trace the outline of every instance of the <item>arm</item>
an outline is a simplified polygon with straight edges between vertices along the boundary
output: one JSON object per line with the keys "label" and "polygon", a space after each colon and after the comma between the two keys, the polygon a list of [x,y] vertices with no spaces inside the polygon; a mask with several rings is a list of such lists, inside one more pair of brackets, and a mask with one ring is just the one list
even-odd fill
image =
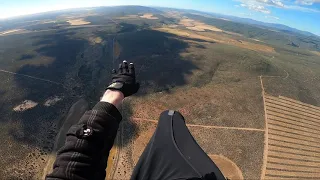
{"label": "arm", "polygon": [[128,67],[128,63],[124,62],[120,65],[118,73],[114,72],[112,82],[107,89],[100,101],[94,107],[91,111],[87,111],[82,117],[78,123],[70,128],[67,134],[65,145],[58,151],[56,160],[54,164],[53,171],[51,174],[47,175],[46,179],[50,180],[53,179],[70,179],[83,180],[94,179],[101,180],[105,178],[105,171],[110,150],[112,147],[120,122],[122,118],[120,113],[117,108],[119,107],[124,97],[131,95],[137,92],[139,86],[135,81],[135,77],[133,63]]}
{"label": "arm", "polygon": [[109,151],[112,147],[118,128],[120,122],[122,118],[120,113],[117,109],[123,98],[122,92],[107,90],[103,97],[103,101],[98,102],[91,111],[87,111],[80,120],[78,124],[71,127],[67,134],[65,145],[58,151],[52,174],[48,175],[47,179],[55,178],[68,179],[103,179],[105,176],[105,169]]}

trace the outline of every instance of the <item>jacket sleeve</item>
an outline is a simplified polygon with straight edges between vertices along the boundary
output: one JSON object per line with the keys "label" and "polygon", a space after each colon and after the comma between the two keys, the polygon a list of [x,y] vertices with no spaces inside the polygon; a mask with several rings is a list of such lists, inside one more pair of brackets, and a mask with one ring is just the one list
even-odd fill
{"label": "jacket sleeve", "polygon": [[85,113],[77,124],[72,126],[68,131],[65,144],[57,153],[57,157],[53,167],[53,172],[45,177],[47,180],[60,179],[86,180],[91,179],[104,180],[106,174],[105,169],[106,169],[109,152],[113,145],[122,116],[116,107],[110,103],[102,102],[98,102],[92,110]]}

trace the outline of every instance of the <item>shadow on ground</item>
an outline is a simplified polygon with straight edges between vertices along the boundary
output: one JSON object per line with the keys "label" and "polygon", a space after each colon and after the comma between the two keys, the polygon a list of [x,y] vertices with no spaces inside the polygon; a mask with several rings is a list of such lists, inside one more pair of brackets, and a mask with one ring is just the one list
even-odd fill
{"label": "shadow on ground", "polygon": [[117,40],[121,46],[122,52],[117,61],[118,63],[125,59],[130,62],[135,62],[137,78],[141,83],[141,87],[142,87],[137,95],[142,96],[148,93],[167,91],[176,86],[182,86],[186,84],[185,75],[191,74],[191,71],[198,68],[193,63],[180,56],[180,53],[185,52],[189,45],[185,42],[181,40],[176,36],[168,33],[151,30],[143,30],[139,31],[117,35]]}
{"label": "shadow on ground", "polygon": [[[50,97],[58,95],[63,96],[67,95],[67,91],[63,84],[66,78],[66,75],[71,67],[76,63],[76,58],[78,53],[83,50],[83,48],[87,43],[86,41],[78,39],[73,39],[69,37],[75,33],[65,31],[57,31],[53,34],[47,34],[34,36],[35,43],[32,45],[36,47],[35,51],[40,55],[54,58],[53,63],[45,65],[23,65],[16,73],[29,75],[60,83],[61,85],[19,76],[20,75],[15,75],[15,81],[18,87],[24,94],[24,99],[32,100],[40,104],[33,109],[22,112],[13,114],[13,119],[17,120],[21,125],[23,136],[16,134],[16,129],[10,132],[15,139],[31,145],[39,146],[45,151],[51,148],[42,146],[37,137],[41,136],[43,129],[42,125],[50,125],[61,115],[61,109],[65,108],[65,104],[58,103],[56,107],[46,107],[43,105],[44,101]],[[49,133],[50,138],[56,136]],[[67,100],[71,97],[63,97]],[[50,129],[46,130],[50,132]]]}
{"label": "shadow on ground", "polygon": [[[24,65],[16,72],[19,73],[39,77],[67,85],[72,80],[82,85],[70,88],[18,76],[15,76],[15,81],[20,89],[25,93],[24,99],[30,99],[39,103],[39,105],[32,109],[21,113],[14,113],[12,117],[22,125],[18,135],[16,129],[12,129],[10,133],[15,140],[41,149],[45,152],[49,152],[52,148],[52,143],[46,143],[46,146],[39,142],[38,137],[42,136],[43,128],[47,128],[47,139],[52,142],[62,125],[56,122],[63,111],[66,115],[71,103],[79,100],[70,96],[81,97],[88,99],[91,107],[98,101],[101,94],[110,79],[110,72],[112,64],[112,56],[110,48],[110,44],[113,36],[103,31],[96,33],[104,39],[103,43],[96,45],[91,45],[85,40],[76,38],[76,33],[71,30],[57,30],[57,32],[34,36],[34,41],[33,46],[36,47],[36,52],[40,55],[51,57],[55,59],[51,64],[38,66],[32,65]],[[179,53],[186,51],[188,44],[171,34],[150,30],[134,30],[130,32],[117,34],[117,40],[121,46],[121,56],[114,62],[118,63],[125,59],[136,64],[136,68],[137,78],[140,82],[142,87],[137,95],[142,97],[148,93],[163,91],[170,91],[170,88],[177,86],[182,86],[186,84],[184,76],[191,73],[192,70],[197,68],[193,63],[181,57]],[[49,96],[60,95],[64,96],[64,102],[59,103],[54,107],[45,107],[40,103],[45,101]],[[127,103],[124,116],[124,122],[132,115],[130,104]],[[48,132],[52,124],[58,124],[57,131]],[[130,142],[130,139],[124,139],[123,144]],[[32,57],[26,56],[21,59],[27,59]],[[71,73],[75,76],[66,76]]]}
{"label": "shadow on ground", "polygon": [[[118,33],[115,39],[121,45],[121,52],[118,58],[114,57],[114,62],[113,67],[116,68],[124,59],[135,64],[137,79],[142,86],[136,96],[144,96],[151,93],[164,91],[169,92],[171,88],[178,86],[182,86],[187,84],[185,77],[186,75],[191,74],[191,71],[198,68],[189,60],[180,56],[180,53],[185,52],[189,46],[186,42],[171,34],[148,29],[140,29],[136,26],[128,25],[129,28],[124,27],[126,33]],[[132,107],[129,99],[124,102],[122,108],[123,120],[126,124],[130,123],[129,119],[132,115]],[[120,130],[127,133],[131,132],[135,132],[137,128],[134,123],[129,126],[121,125]],[[133,137],[123,136],[121,142],[115,140],[115,145],[120,146],[125,146],[130,142]],[[114,38],[100,32],[98,36],[110,39]],[[122,27],[127,25],[122,23]]]}

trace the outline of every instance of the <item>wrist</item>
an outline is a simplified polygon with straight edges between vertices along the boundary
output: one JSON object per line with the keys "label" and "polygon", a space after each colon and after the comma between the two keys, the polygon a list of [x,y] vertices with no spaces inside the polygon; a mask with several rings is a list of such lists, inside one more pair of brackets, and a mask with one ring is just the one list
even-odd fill
{"label": "wrist", "polygon": [[107,102],[112,104],[116,107],[119,108],[121,103],[124,98],[124,96],[122,92],[117,90],[112,90],[108,89],[108,91],[107,89],[100,100],[100,102]]}

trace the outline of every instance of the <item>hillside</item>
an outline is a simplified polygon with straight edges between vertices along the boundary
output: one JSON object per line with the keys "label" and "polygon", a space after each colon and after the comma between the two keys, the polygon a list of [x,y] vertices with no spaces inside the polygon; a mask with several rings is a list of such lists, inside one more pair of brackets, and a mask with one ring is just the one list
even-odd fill
{"label": "hillside", "polygon": [[[125,100],[121,109],[123,118],[115,144],[109,158],[108,177],[112,179],[128,179],[139,156],[154,131],[160,113],[167,109],[175,109],[183,114],[190,130],[199,144],[207,154],[224,162],[228,160],[239,172],[236,177],[247,179],[258,179],[262,177],[265,160],[267,125],[266,119],[265,96],[270,106],[283,108],[285,113],[291,112],[287,104],[304,107],[310,117],[320,103],[320,38],[289,29],[266,27],[251,23],[240,23],[186,10],[132,6],[120,6],[68,10],[27,16],[4,21],[0,21],[0,88],[1,142],[0,165],[0,178],[5,179],[40,179],[50,171],[57,150],[64,142],[63,135],[81,114],[76,114],[94,106],[99,99],[110,79],[110,71],[125,59],[136,64],[137,79],[142,84],[138,94]],[[289,172],[278,170],[268,170],[270,177],[284,177],[278,174]],[[279,128],[276,138],[285,132],[279,122],[275,128]],[[301,109],[299,117],[304,118]],[[274,114],[276,110],[268,108]],[[280,94],[285,101],[281,102]],[[67,117],[74,117],[70,121]],[[294,131],[308,131],[299,129]]]}

